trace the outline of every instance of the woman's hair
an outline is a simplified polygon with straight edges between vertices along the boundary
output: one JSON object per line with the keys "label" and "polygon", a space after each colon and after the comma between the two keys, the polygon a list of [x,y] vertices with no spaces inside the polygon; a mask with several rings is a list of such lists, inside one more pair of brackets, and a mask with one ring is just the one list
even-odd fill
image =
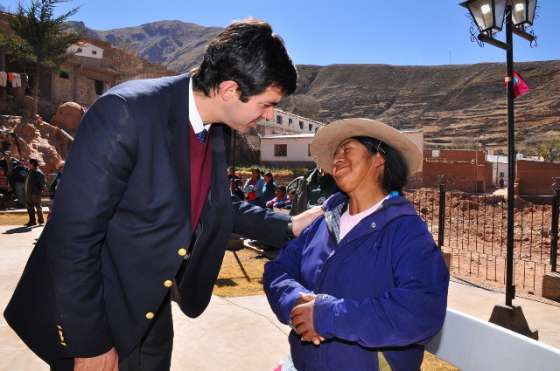
{"label": "woman's hair", "polygon": [[351,138],[356,140],[365,146],[372,155],[379,153],[385,159],[384,170],[382,177],[380,181],[382,188],[388,193],[394,191],[401,193],[408,180],[408,168],[406,163],[400,152],[399,152],[387,144],[377,139],[364,136],[356,136]]}

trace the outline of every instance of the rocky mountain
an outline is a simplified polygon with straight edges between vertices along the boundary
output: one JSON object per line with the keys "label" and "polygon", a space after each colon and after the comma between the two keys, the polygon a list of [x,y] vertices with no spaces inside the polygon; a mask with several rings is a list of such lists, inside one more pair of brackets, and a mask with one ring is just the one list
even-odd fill
{"label": "rocky mountain", "polygon": [[179,72],[186,72],[192,67],[198,65],[209,41],[224,29],[217,27],[206,27],[191,23],[170,20],[150,23],[138,26],[102,31],[87,28],[83,22],[70,22],[70,26],[74,29],[89,37],[93,37],[110,42],[113,46],[134,52],[140,57],[148,60],[153,63],[163,64],[172,70]]}
{"label": "rocky mountain", "polygon": [[[286,109],[326,122],[339,118],[350,117],[365,117],[379,119],[401,129],[423,129],[427,147],[476,147],[479,143],[486,147],[503,147],[506,143],[506,92],[504,86],[505,64],[477,64],[476,65],[414,66],[363,65],[299,66],[300,77],[297,92],[284,103]],[[515,99],[515,127],[518,143],[527,144],[552,132],[560,133],[560,61],[517,63],[516,68],[530,87],[530,92]]]}
{"label": "rocky mountain", "polygon": [[[487,147],[504,147],[506,143],[506,98],[504,86],[505,64],[477,64],[471,65],[422,66],[361,65],[298,66],[300,76],[297,93],[282,103],[282,108],[325,122],[339,118],[359,116],[383,120],[401,129],[423,129],[427,147],[475,147],[480,144]],[[79,23],[72,24],[88,35],[109,41],[114,45],[134,50],[138,55],[155,63],[160,63],[179,72],[184,72],[198,64],[209,40],[223,29],[215,27],[206,27],[178,21],[161,21],[134,27],[103,31],[92,30]],[[520,143],[529,142],[552,132],[560,132],[560,61],[516,63],[516,70],[520,72],[531,88],[530,93],[515,100],[516,130],[517,138]]]}

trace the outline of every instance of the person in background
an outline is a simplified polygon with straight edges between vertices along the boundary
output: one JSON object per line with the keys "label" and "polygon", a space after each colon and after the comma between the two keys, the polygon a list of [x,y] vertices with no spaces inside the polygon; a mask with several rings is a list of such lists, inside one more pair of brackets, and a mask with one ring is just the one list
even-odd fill
{"label": "person in background", "polygon": [[227,168],[228,180],[240,180],[241,178],[237,175],[236,174],[234,168],[231,166],[230,166]]}
{"label": "person in background", "polygon": [[26,207],[26,200],[25,195],[26,193],[25,188],[25,184],[27,177],[29,173],[29,169],[26,165],[24,160],[18,160],[14,158],[12,162],[12,173],[11,175],[14,189],[14,193],[17,199],[18,205],[21,207]]}
{"label": "person in background", "polygon": [[234,179],[230,180],[230,191],[232,196],[235,196],[241,200],[245,200],[245,195],[242,189],[241,188],[241,180],[239,179]]}
{"label": "person in background", "polygon": [[271,200],[266,203],[266,207],[269,208],[287,208],[291,207],[291,202],[286,192],[286,187],[281,185],[277,187],[275,193],[275,197]]}
{"label": "person in background", "polygon": [[257,168],[253,168],[251,171],[251,177],[246,181],[244,185],[243,190],[246,196],[245,199],[250,202],[257,203],[260,198],[262,197],[262,193],[264,185],[264,180],[261,175],[261,171]]}
{"label": "person in background", "polygon": [[[37,224],[37,220],[39,224],[44,224],[44,219],[42,211],[41,200],[42,194],[45,189],[46,184],[44,175],[38,166],[38,161],[35,159],[29,159],[30,169],[25,182],[25,196],[26,204],[29,220],[26,226],[33,226]],[[38,218],[36,219],[35,210]]]}
{"label": "person in background", "polygon": [[258,204],[264,206],[268,201],[272,200],[275,196],[276,189],[276,185],[274,181],[273,175],[271,172],[267,172],[264,176],[264,183],[263,190],[262,194],[260,198],[258,198]]}
{"label": "person in background", "polygon": [[296,370],[318,371],[323,370],[419,370],[424,354],[424,344],[440,331],[445,317],[449,274],[441,253],[425,223],[417,214],[413,205],[401,194],[410,175],[420,170],[422,165],[422,152],[405,134],[378,121],[363,119],[346,119],[333,122],[319,130],[311,144],[311,153],[318,166],[333,176],[341,192],[335,193],[323,204],[325,215],[319,218],[296,239],[292,240],[281,252],[277,259],[265,265],[263,284],[270,305],[280,321],[293,327],[289,337],[291,357],[286,364],[294,363]]}

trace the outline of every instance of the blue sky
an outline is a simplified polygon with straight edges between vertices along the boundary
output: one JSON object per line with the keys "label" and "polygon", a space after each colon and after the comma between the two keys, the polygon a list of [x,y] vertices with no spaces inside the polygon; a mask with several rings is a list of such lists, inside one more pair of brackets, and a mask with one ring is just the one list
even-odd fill
{"label": "blue sky", "polygon": [[[467,64],[485,62],[505,62],[505,52],[490,45],[481,48],[470,40],[470,20],[466,10],[458,5],[459,0],[321,0],[288,0],[273,2],[262,0],[221,0],[201,1],[179,0],[75,0],[59,6],[60,11],[75,6],[81,6],[80,12],[72,18],[84,22],[88,27],[100,30],[138,25],[154,21],[175,19],[207,26],[225,26],[232,21],[252,16],[268,21],[283,38],[295,63],[325,65],[339,63],[361,63],[407,65]],[[539,7],[534,29],[538,37],[538,47],[531,48],[527,41],[514,36],[514,61],[523,61],[560,59],[560,0],[538,0]],[[0,0],[0,4],[12,11],[16,9],[17,0]]]}

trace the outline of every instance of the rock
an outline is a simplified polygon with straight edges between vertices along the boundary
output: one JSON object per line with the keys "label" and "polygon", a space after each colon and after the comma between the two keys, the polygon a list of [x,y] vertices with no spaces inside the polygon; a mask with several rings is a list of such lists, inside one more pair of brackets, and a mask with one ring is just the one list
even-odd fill
{"label": "rock", "polygon": [[11,144],[10,151],[15,158],[26,159],[34,158],[39,161],[40,167],[45,174],[55,173],[57,164],[64,160],[68,155],[73,139],[69,134],[60,128],[52,125],[39,119],[33,120],[25,119],[19,116],[0,115],[0,130],[15,134],[15,138],[10,135]]}
{"label": "rock", "polygon": [[56,126],[65,130],[72,135],[76,133],[81,119],[84,113],[85,113],[85,109],[79,104],[74,102],[67,102],[60,105],[57,109],[51,120],[52,125]]}

